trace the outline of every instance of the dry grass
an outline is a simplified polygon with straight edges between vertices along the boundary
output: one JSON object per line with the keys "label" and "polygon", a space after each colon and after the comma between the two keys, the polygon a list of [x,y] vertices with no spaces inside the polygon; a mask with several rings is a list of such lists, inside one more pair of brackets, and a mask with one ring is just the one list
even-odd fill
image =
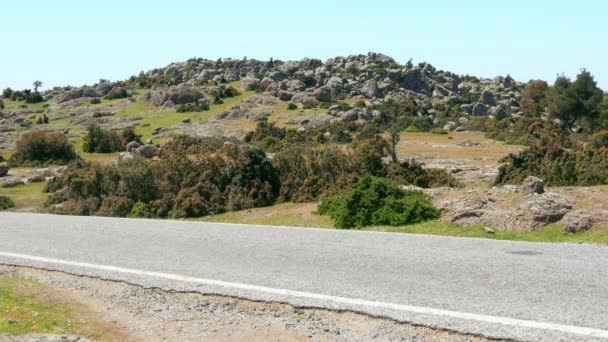
{"label": "dry grass", "polygon": [[78,301],[66,290],[27,280],[9,277],[2,275],[0,279],[0,333],[7,333],[11,335],[19,335],[40,333],[45,334],[71,334],[83,336],[96,340],[109,340],[118,341],[125,337],[109,323],[101,323],[100,317],[85,305]]}
{"label": "dry grass", "polygon": [[[504,143],[486,138],[482,132],[466,132],[452,132],[448,134],[416,133],[403,133],[397,151],[399,155],[410,156],[419,159],[434,159],[441,160],[445,162],[450,160],[459,161],[466,161],[468,164],[476,166],[496,166],[499,160],[510,153],[517,153],[525,147],[514,145],[508,145]],[[481,144],[481,146],[466,147],[458,146],[458,144],[468,140]]]}

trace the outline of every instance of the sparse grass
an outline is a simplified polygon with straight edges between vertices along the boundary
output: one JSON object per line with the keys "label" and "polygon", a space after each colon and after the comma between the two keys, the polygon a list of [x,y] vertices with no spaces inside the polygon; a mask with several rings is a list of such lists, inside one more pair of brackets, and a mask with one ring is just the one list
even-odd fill
{"label": "sparse grass", "polygon": [[0,333],[6,333],[17,336],[34,333],[55,334],[74,334],[87,336],[91,338],[99,338],[103,336],[99,329],[99,323],[86,321],[74,305],[53,292],[51,288],[42,284],[20,279],[0,276]]}
{"label": "sparse grass", "polygon": [[[486,138],[482,132],[452,132],[442,135],[430,133],[410,133],[406,132],[401,134],[401,141],[397,147],[397,151],[399,155],[422,156],[433,156],[437,158],[459,160],[469,160],[472,164],[480,166],[497,165],[499,160],[510,153],[517,153],[525,147],[516,145],[508,145],[504,143]],[[467,140],[482,144],[481,146],[465,147],[458,146],[457,144]]]}
{"label": "sparse grass", "polygon": [[7,188],[0,188],[0,195],[7,196],[11,198],[15,203],[15,208],[12,208],[11,211],[23,211],[34,212],[39,210],[48,197],[48,194],[41,192],[46,182],[42,182],[38,183],[33,183]]}
{"label": "sparse grass", "polygon": [[204,217],[196,220],[211,222],[218,222],[265,225],[305,227],[311,227],[328,228],[333,227],[333,223],[330,218],[313,213],[316,209],[316,203],[281,203],[270,207],[254,208],[240,211],[230,212],[213,216]]}

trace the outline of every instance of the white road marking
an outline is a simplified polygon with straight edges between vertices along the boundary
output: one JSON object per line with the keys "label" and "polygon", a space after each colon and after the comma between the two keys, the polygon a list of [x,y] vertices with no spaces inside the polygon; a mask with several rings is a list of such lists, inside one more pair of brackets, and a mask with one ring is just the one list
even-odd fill
{"label": "white road marking", "polygon": [[49,264],[65,265],[142,276],[146,276],[178,281],[236,289],[261,292],[269,294],[327,301],[335,303],[357,306],[381,308],[413,313],[447,317],[452,318],[526,328],[556,331],[592,337],[608,338],[608,330],[566,325],[555,323],[527,320],[462,312],[440,309],[374,301],[313,293],[307,292],[261,286],[217,280],[191,277],[174,274],[156,272],[105,265],[87,263],[6,252],[0,252],[0,256],[41,262]]}

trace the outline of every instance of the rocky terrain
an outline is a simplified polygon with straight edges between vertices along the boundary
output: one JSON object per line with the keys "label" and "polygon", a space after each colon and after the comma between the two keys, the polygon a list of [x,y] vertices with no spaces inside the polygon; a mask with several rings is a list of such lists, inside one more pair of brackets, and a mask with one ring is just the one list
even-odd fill
{"label": "rocky terrain", "polygon": [[[446,130],[460,130],[474,116],[489,116],[500,117],[521,115],[519,102],[522,85],[507,75],[489,79],[458,75],[440,70],[427,63],[401,65],[391,57],[376,53],[332,58],[324,61],[309,58],[298,61],[266,61],[225,59],[214,61],[197,58],[149,71],[120,82],[103,81],[91,86],[77,87],[59,87],[42,94],[48,102],[34,105],[18,105],[6,103],[0,107],[0,148],[9,149],[14,147],[14,142],[19,132],[36,127],[36,119],[44,114],[50,122],[40,128],[59,130],[76,137],[84,124],[92,121],[117,129],[127,127],[140,127],[147,124],[145,119],[153,113],[195,112],[213,107],[241,91],[245,96],[237,104],[225,106],[213,120],[202,125],[184,115],[178,122],[167,127],[161,126],[148,128],[155,134],[182,132],[204,135],[242,135],[250,126],[234,128],[236,119],[253,122],[269,117],[279,123],[303,128],[328,121],[365,122],[379,115],[369,107],[384,101],[411,98],[419,104],[419,116],[427,116],[444,126]],[[446,119],[443,113],[458,104],[458,112]],[[299,110],[287,111],[287,103],[294,103]],[[367,103],[367,107],[356,106],[358,100]]]}

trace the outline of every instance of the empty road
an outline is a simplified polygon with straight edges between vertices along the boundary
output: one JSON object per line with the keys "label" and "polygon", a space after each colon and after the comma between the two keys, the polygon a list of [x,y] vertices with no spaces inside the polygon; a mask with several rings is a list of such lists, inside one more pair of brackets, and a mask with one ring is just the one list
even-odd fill
{"label": "empty road", "polygon": [[352,310],[414,323],[492,337],[536,341],[608,341],[608,246],[565,244],[547,244],[385,233],[171,221],[41,215],[2,212],[0,216],[0,263],[35,267],[171,289],[236,296],[250,299],[287,302],[296,305]]}

